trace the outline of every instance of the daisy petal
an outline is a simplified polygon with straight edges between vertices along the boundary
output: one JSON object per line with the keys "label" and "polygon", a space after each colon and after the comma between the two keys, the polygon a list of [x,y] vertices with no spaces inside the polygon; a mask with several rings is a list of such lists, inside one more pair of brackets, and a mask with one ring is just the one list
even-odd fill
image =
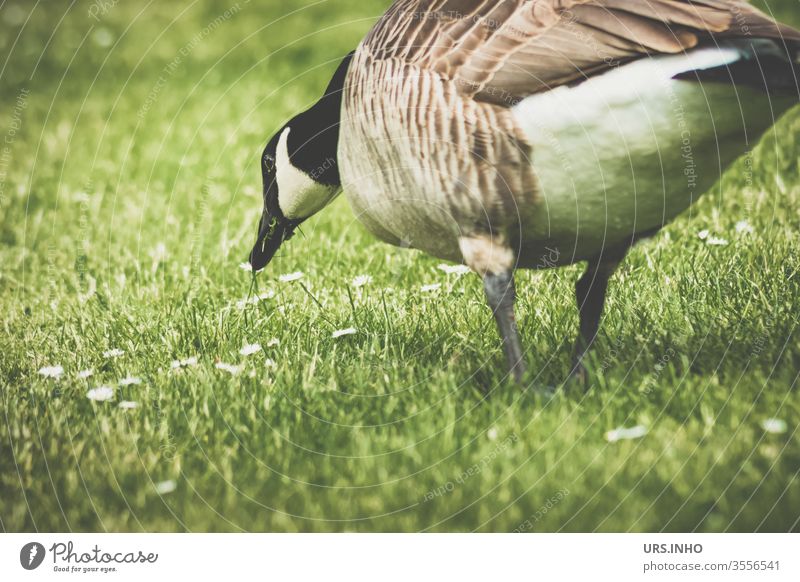
{"label": "daisy petal", "polygon": [[39,373],[41,375],[48,378],[54,378],[56,379],[63,375],[64,371],[63,367],[59,365],[54,366],[47,366],[40,368]]}
{"label": "daisy petal", "polygon": [[87,393],[87,398],[94,401],[102,402],[110,400],[114,398],[114,392],[113,388],[106,386],[101,386],[93,389],[90,389]]}
{"label": "daisy petal", "polygon": [[240,353],[243,356],[249,356],[259,352],[262,350],[262,346],[257,343],[249,344],[245,345],[241,348]]}
{"label": "daisy petal", "polygon": [[346,328],[348,329],[343,329],[334,331],[332,335],[333,338],[337,338],[350,335],[353,335],[357,333],[357,330],[354,328]]}
{"label": "daisy petal", "polygon": [[625,428],[621,427],[607,432],[605,435],[606,440],[611,443],[621,440],[631,440],[640,438],[646,435],[648,431],[647,427],[640,425],[629,428]]}
{"label": "daisy petal", "polygon": [[281,275],[278,279],[282,282],[289,282],[296,281],[304,277],[304,272],[298,271],[293,273]]}

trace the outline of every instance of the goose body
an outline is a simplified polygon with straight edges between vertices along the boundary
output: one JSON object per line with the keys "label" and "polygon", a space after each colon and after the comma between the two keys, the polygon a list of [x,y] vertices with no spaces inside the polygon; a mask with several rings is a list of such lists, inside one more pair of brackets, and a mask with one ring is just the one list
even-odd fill
{"label": "goose body", "polygon": [[[773,95],[752,86],[677,79],[680,74],[723,67],[751,57],[750,46],[730,44],[635,60],[573,85],[564,85],[525,98],[506,110],[475,102],[464,103],[424,71],[378,67],[378,79],[355,78],[368,90],[346,89],[339,150],[344,192],[357,216],[374,235],[391,244],[415,248],[442,259],[465,262],[459,240],[477,222],[493,222],[516,250],[514,266],[531,269],[564,265],[591,258],[604,246],[613,247],[658,230],[699,199],[735,160],[753,147],[783,112],[797,102],[797,95]],[[479,163],[498,152],[476,154],[475,136],[485,132],[505,158],[485,164]],[[429,92],[431,101],[422,102],[417,91]],[[473,173],[482,164],[481,176]]]}
{"label": "goose body", "polygon": [[[547,268],[588,260],[587,272],[575,286],[581,322],[573,372],[583,374],[582,359],[597,333],[608,280],[633,243],[653,234],[697,200],[739,156],[747,152],[787,109],[799,102],[800,34],[738,0],[397,0],[352,54],[341,64],[319,104],[290,121],[269,143],[262,159],[265,205],[250,263],[261,269],[298,225],[343,190],[359,220],[376,236],[391,244],[416,248],[439,258],[465,263],[481,276],[514,377],[522,379],[524,358],[514,317],[514,269]],[[307,168],[326,168],[319,176]]]}

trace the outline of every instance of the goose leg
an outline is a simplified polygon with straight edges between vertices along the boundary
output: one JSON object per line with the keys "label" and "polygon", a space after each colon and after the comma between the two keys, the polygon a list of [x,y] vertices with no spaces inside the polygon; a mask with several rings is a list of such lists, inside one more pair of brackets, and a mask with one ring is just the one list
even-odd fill
{"label": "goose leg", "polygon": [[570,379],[574,379],[585,385],[587,380],[587,375],[583,360],[590,349],[598,333],[600,321],[604,308],[609,279],[614,273],[627,252],[627,247],[624,251],[613,253],[607,256],[600,256],[590,261],[584,274],[576,284],[576,298],[580,316],[580,331],[575,345],[572,370],[570,374]]}
{"label": "goose leg", "polygon": [[484,288],[488,303],[494,315],[503,344],[510,371],[517,383],[521,383],[526,369],[520,337],[514,314],[514,306],[516,297],[513,271],[509,269],[498,273],[486,273],[483,278]]}

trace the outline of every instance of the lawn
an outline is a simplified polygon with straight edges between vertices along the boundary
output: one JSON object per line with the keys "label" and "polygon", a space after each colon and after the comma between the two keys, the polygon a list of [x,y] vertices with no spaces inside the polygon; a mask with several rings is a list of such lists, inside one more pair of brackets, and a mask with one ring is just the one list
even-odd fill
{"label": "lawn", "polygon": [[[800,400],[797,383],[800,366],[800,108],[795,108],[686,215],[633,251],[614,280],[587,393],[571,388],[548,398],[535,388],[557,385],[567,372],[577,321],[572,289],[582,267],[518,274],[519,318],[534,385],[524,391],[505,381],[503,356],[478,277],[443,271],[438,260],[377,242],[358,224],[343,198],[308,223],[257,280],[240,268],[253,242],[261,209],[259,156],[266,141],[290,116],[311,104],[324,88],[339,58],[354,47],[389,2],[370,4],[353,0],[279,2],[54,2],[42,5],[19,1],[0,7],[0,131],[0,420],[0,528],[5,531],[781,531],[800,530]],[[797,0],[768,3],[786,21],[800,26]]]}

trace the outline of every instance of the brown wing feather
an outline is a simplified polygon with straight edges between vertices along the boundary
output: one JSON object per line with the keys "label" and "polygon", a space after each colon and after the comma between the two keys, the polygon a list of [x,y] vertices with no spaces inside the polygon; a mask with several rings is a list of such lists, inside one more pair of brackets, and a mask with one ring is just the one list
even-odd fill
{"label": "brown wing feather", "polygon": [[366,39],[363,47],[375,58],[398,58],[434,70],[456,82],[461,92],[483,101],[509,106],[528,95],[572,82],[627,61],[653,54],[676,53],[706,42],[735,37],[771,38],[800,43],[800,32],[777,22],[748,4],[736,0],[397,0]]}

